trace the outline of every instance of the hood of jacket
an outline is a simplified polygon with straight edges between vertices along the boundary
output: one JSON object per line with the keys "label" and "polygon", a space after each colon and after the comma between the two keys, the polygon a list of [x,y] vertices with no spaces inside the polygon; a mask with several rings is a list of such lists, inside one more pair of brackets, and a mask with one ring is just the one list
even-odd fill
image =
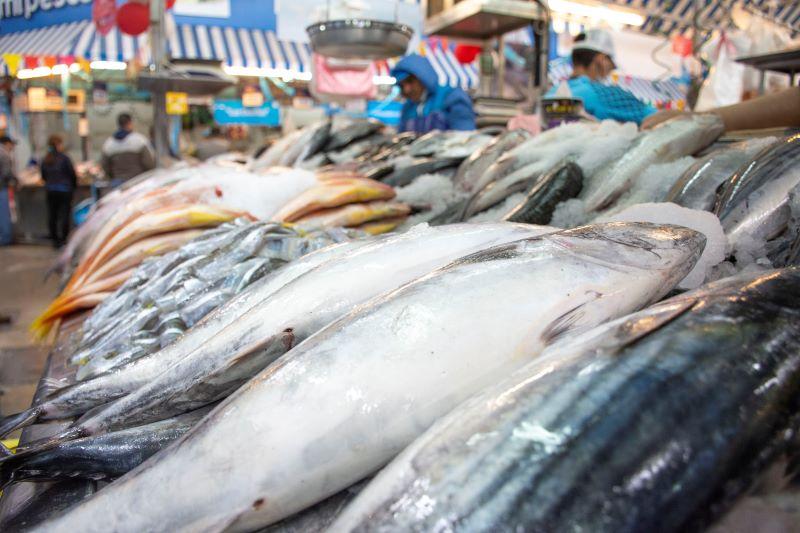
{"label": "hood of jacket", "polygon": [[436,73],[428,59],[418,54],[411,54],[401,59],[390,72],[393,77],[398,78],[398,74],[410,74],[415,76],[425,87],[429,93],[435,92],[439,85],[438,75]]}

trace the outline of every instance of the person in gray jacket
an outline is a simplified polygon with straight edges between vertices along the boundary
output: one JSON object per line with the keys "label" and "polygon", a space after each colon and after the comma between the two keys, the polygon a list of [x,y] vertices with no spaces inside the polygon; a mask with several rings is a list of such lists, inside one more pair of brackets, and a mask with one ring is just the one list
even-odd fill
{"label": "person in gray jacket", "polygon": [[13,241],[13,228],[9,200],[9,189],[16,185],[17,181],[14,171],[13,160],[13,152],[16,141],[6,135],[0,138],[0,246],[10,245]]}
{"label": "person in gray jacket", "polygon": [[119,128],[111,137],[106,140],[102,148],[102,157],[101,164],[113,187],[119,186],[123,182],[155,167],[155,160],[153,150],[147,138],[143,135],[133,130],[133,121],[131,116],[125,112],[118,116],[117,121]]}

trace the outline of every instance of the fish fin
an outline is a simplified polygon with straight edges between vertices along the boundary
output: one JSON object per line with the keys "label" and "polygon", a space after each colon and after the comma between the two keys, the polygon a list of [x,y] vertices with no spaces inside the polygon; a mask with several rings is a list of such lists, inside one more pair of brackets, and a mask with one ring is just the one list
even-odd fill
{"label": "fish fin", "polygon": [[31,408],[16,414],[7,416],[0,420],[0,437],[4,437],[16,430],[25,427],[34,423],[41,414],[41,409],[37,407]]}
{"label": "fish fin", "polygon": [[562,337],[568,332],[574,329],[575,324],[578,323],[583,316],[583,307],[589,302],[585,302],[565,312],[550,323],[543,331],[541,335],[541,339],[545,346],[550,345]]}

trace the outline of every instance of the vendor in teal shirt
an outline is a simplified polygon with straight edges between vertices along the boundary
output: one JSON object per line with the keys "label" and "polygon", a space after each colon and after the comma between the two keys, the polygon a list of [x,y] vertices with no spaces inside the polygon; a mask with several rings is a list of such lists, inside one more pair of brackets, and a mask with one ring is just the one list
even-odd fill
{"label": "vendor in teal shirt", "polygon": [[[585,111],[599,119],[612,119],[622,122],[635,122],[638,126],[647,117],[656,112],[656,108],[638,99],[630,92],[620,87],[601,83],[608,77],[615,67],[613,42],[609,33],[595,28],[577,36],[572,53],[573,75],[567,82],[573,97],[582,99]],[[547,94],[551,96],[555,95],[556,87]]]}

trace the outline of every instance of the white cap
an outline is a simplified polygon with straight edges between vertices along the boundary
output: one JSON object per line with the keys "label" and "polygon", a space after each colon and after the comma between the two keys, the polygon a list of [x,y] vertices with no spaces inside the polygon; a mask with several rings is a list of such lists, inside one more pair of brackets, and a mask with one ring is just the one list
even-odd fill
{"label": "white cap", "polygon": [[615,51],[613,41],[610,33],[601,29],[590,29],[585,32],[585,39],[574,43],[573,50],[590,50],[602,53],[610,57],[613,63],[614,61]]}

